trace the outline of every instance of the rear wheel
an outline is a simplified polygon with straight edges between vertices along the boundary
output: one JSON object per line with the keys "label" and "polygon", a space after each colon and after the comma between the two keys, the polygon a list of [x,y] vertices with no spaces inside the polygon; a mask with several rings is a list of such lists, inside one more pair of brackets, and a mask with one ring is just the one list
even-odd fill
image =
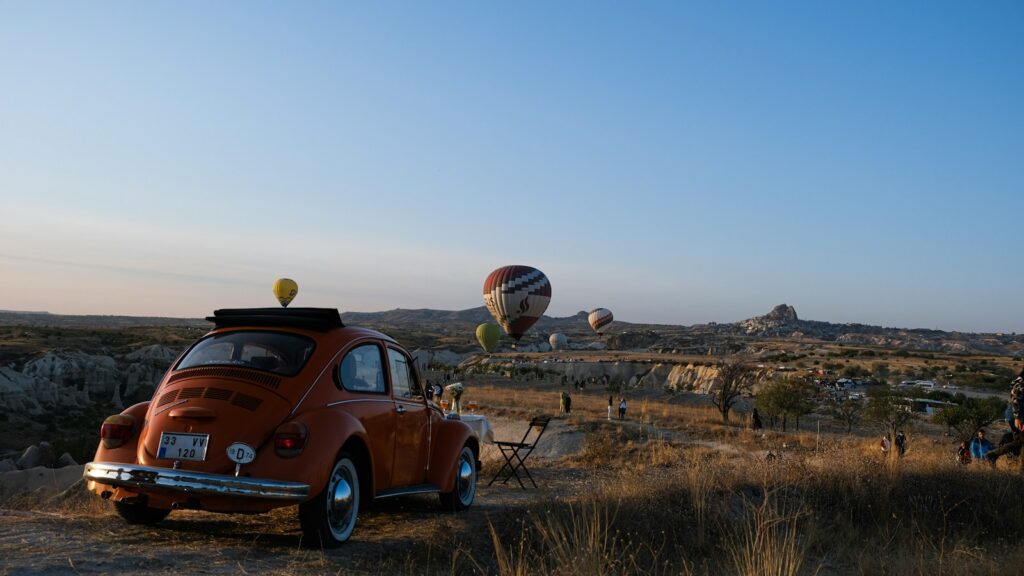
{"label": "rear wheel", "polygon": [[143,503],[114,502],[115,511],[129,524],[136,525],[151,525],[159,522],[167,517],[171,511],[168,509],[152,508]]}
{"label": "rear wheel", "polygon": [[468,445],[463,447],[456,464],[455,473],[455,484],[451,492],[440,493],[440,500],[443,507],[448,510],[457,511],[469,508],[473,503],[475,496],[477,480],[476,458],[472,449]]}
{"label": "rear wheel", "polygon": [[336,547],[348,540],[356,524],[360,499],[359,477],[355,463],[347,453],[342,453],[333,467],[324,490],[311,500],[299,505],[299,518],[303,533],[303,544],[308,547],[320,547],[331,548]]}

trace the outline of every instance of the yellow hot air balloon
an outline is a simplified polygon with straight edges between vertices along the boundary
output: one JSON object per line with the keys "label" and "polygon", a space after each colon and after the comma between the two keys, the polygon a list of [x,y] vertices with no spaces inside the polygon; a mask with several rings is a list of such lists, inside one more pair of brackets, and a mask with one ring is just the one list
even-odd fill
{"label": "yellow hot air balloon", "polygon": [[485,352],[491,352],[497,345],[500,339],[500,331],[497,325],[489,323],[485,323],[479,325],[476,329],[476,336],[478,341]]}
{"label": "yellow hot air balloon", "polygon": [[282,306],[286,307],[290,304],[297,294],[298,290],[298,285],[294,280],[286,278],[279,278],[274,282],[273,289],[274,294]]}

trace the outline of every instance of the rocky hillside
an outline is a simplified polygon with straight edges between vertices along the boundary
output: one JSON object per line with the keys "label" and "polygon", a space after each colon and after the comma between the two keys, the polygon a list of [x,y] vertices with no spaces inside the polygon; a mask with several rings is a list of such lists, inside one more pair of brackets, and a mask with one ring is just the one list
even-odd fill
{"label": "rocky hillside", "polygon": [[149,345],[118,355],[96,354],[78,350],[61,350],[48,352],[27,362],[21,370],[8,366],[0,368],[0,411],[32,416],[46,414],[62,409],[75,409],[89,406],[97,402],[120,409],[135,402],[149,399],[164,373],[181,351],[161,345]]}
{"label": "rocky hillside", "polygon": [[[604,339],[598,338],[589,328],[586,311],[567,317],[542,317],[523,340],[521,350],[545,351],[547,334],[561,331],[568,335],[570,349],[600,349],[666,351],[700,354],[741,350],[750,339],[789,339],[932,352],[977,353],[1024,357],[1024,335],[948,332],[924,329],[889,328],[855,323],[835,323],[800,319],[793,305],[780,304],[764,315],[733,323],[715,323],[689,326],[636,324],[615,320]],[[396,329],[411,332],[442,332],[456,338],[446,342],[424,340],[417,341],[417,347],[445,346],[465,352],[476,349],[472,331],[480,322],[494,322],[485,308],[480,307],[459,311],[417,310],[397,310],[373,313],[344,313],[345,321],[387,331]]]}
{"label": "rocky hillside", "polygon": [[763,338],[784,338],[830,342],[895,349],[908,349],[937,352],[998,354],[1024,357],[1024,335],[1007,334],[947,332],[938,330],[920,329],[890,328],[853,323],[833,323],[818,321],[800,320],[793,305],[779,304],[767,314],[732,324],[717,324],[694,326],[691,330],[722,334],[749,336]]}

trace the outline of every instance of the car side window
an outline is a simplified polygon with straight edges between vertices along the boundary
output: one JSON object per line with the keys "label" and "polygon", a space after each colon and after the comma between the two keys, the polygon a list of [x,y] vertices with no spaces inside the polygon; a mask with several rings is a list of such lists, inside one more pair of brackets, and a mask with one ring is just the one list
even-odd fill
{"label": "car side window", "polygon": [[388,355],[392,380],[392,387],[395,397],[409,399],[418,398],[422,396],[422,392],[418,384],[412,371],[408,357],[396,350],[388,348]]}
{"label": "car side window", "polygon": [[374,344],[365,344],[356,347],[347,353],[338,367],[338,380],[344,389],[352,392],[371,393],[385,393],[386,391],[381,348]]}

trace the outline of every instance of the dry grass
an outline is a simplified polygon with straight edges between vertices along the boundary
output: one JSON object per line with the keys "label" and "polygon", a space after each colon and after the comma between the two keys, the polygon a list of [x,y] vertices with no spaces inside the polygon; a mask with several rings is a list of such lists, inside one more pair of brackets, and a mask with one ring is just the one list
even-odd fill
{"label": "dry grass", "polygon": [[814,535],[806,530],[800,531],[800,522],[810,514],[799,504],[793,504],[779,489],[764,489],[760,503],[744,500],[744,521],[736,524],[731,537],[725,544],[736,573],[745,576],[798,576],[807,558],[810,540]]}
{"label": "dry grass", "polygon": [[[348,574],[354,565],[371,574],[497,574],[505,576],[583,574],[626,576],[645,574],[757,575],[864,574],[989,575],[1024,562],[1024,478],[1016,464],[962,467],[952,462],[953,444],[924,426],[914,434],[906,458],[882,458],[872,434],[846,436],[827,432],[751,433],[735,423],[723,424],[713,410],[654,395],[632,397],[629,422],[606,421],[607,392],[574,393],[573,415],[566,420],[586,434],[581,452],[557,461],[530,460],[542,488],[523,492],[517,487],[481,488],[479,506],[462,515],[439,515],[432,502],[390,503],[361,515],[356,540],[338,551],[303,551],[298,548],[296,523],[290,511],[242,519],[185,514],[165,529],[148,529],[135,537],[134,547],[146,551],[164,539],[175,549],[198,551],[215,544],[231,572]],[[524,419],[531,414],[558,411],[558,383],[533,383],[510,394],[505,383],[474,383],[469,394],[481,403],[483,412]],[[57,510],[73,525],[115,527],[105,502],[67,498]],[[485,466],[492,470],[500,463],[497,453],[485,454]]]}

